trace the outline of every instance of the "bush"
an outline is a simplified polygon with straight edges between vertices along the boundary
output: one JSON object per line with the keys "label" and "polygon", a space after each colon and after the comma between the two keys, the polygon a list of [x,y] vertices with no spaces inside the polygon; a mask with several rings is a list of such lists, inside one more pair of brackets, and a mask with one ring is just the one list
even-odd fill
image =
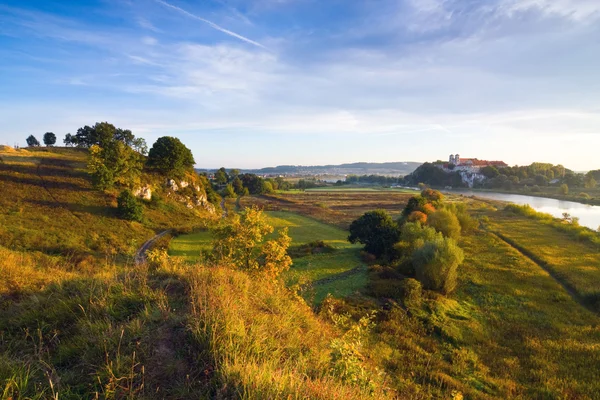
{"label": "bush", "polygon": [[460,237],[461,231],[461,227],[460,223],[458,219],[451,211],[445,210],[439,210],[429,216],[428,221],[428,225],[432,227],[437,231],[442,233],[446,237],[457,239]]}
{"label": "bush", "polygon": [[143,213],[143,209],[142,205],[138,202],[137,198],[128,190],[124,190],[119,194],[117,201],[118,205],[117,209],[119,217],[123,219],[134,221],[141,221]]}
{"label": "bush", "polygon": [[562,184],[559,189],[559,193],[563,195],[568,195],[569,191],[569,188],[567,184]]}
{"label": "bush", "polygon": [[584,199],[589,199],[587,200],[591,199],[591,196],[587,193],[583,192],[581,192],[579,193],[579,197],[580,197]]}
{"label": "bush", "polygon": [[416,307],[420,306],[422,298],[422,286],[420,282],[415,279],[411,278],[407,278],[400,282],[400,293],[403,304],[407,307]]}
{"label": "bush", "polygon": [[449,238],[437,238],[432,241],[427,242],[420,248],[415,251],[413,255],[413,264],[415,268],[417,278],[422,284],[425,289],[438,291],[444,294],[449,294],[455,289],[457,281],[457,272],[458,266],[464,261],[464,254],[453,239]]}

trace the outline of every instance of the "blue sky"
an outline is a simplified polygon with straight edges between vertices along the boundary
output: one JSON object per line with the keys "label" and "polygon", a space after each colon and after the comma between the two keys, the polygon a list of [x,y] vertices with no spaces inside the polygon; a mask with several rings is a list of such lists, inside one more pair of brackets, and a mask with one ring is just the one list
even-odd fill
{"label": "blue sky", "polygon": [[284,164],[309,165],[361,161],[419,161],[445,159],[448,154],[503,160],[511,164],[528,164],[536,160],[559,163],[576,170],[600,169],[600,0],[97,0],[93,1],[7,0],[0,2],[0,143],[24,145],[27,135],[54,131],[59,138],[83,125],[106,120],[152,142],[162,135],[177,136],[193,150],[198,167],[259,167]]}

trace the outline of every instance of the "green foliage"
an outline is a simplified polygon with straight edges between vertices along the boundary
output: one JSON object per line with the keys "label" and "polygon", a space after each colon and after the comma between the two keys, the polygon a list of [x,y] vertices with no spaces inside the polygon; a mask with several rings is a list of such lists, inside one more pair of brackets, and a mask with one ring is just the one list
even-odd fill
{"label": "green foliage", "polygon": [[462,250],[453,239],[446,237],[442,238],[437,238],[432,241],[427,242],[413,253],[413,265],[414,263],[417,278],[422,284],[425,289],[434,290],[439,291],[444,294],[449,294],[455,289],[457,282],[457,272],[458,266],[464,261],[464,254]]}
{"label": "green foliage", "polygon": [[236,193],[232,184],[227,184],[223,191],[223,197],[229,198],[233,198],[236,197]]}
{"label": "green foliage", "polygon": [[401,227],[400,240],[394,246],[397,258],[404,259],[408,259],[412,258],[412,255],[415,250],[423,246],[425,242],[432,241],[441,235],[433,227],[427,226],[415,222],[413,223],[406,223]]}
{"label": "green foliage", "polygon": [[94,144],[90,149],[88,163],[88,172],[96,189],[105,190],[118,186],[131,188],[139,183],[140,177],[142,172],[144,161],[143,156],[130,148],[121,141],[113,140],[104,142],[104,148]]}
{"label": "green foliage", "polygon": [[399,235],[399,229],[389,214],[384,210],[377,210],[368,212],[350,224],[350,233],[348,240],[352,243],[360,243],[365,245],[366,251],[379,257],[391,252],[393,245],[398,241]]}
{"label": "green foliage", "polygon": [[134,195],[128,190],[124,190],[119,194],[117,201],[118,205],[117,210],[119,216],[124,219],[134,221],[141,221],[143,214],[143,207]]}
{"label": "green foliage", "polygon": [[40,146],[40,142],[34,137],[36,136],[30,135],[26,140],[28,146],[31,147],[36,147]]}
{"label": "green foliage", "polygon": [[562,184],[559,189],[559,193],[563,195],[568,195],[569,191],[569,188],[567,184]]}
{"label": "green foliage", "polygon": [[224,167],[221,167],[220,169],[215,172],[214,177],[215,182],[220,185],[224,185],[229,181],[229,177]]}
{"label": "green foliage", "polygon": [[430,215],[427,222],[429,226],[433,227],[437,231],[442,233],[446,237],[454,239],[458,239],[461,234],[461,225],[457,217],[450,211],[445,209],[441,209]]}
{"label": "green foliage", "polygon": [[147,163],[149,167],[154,168],[166,175],[172,175],[179,176],[183,175],[186,171],[192,169],[195,162],[191,152],[178,138],[170,137],[160,137],[153,145],[148,154],[148,159]]}
{"label": "green foliage", "polygon": [[334,375],[342,379],[342,381],[353,384],[365,389],[374,390],[375,384],[369,372],[364,365],[365,357],[362,353],[364,352],[364,343],[369,332],[374,325],[373,320],[376,314],[369,314],[360,318],[359,322],[354,322],[349,314],[338,314],[331,312],[330,316],[334,324],[345,331],[342,337],[333,339],[331,343],[331,370]]}
{"label": "green foliage", "polygon": [[214,265],[225,265],[249,271],[260,271],[274,278],[291,266],[291,259],[286,253],[291,241],[286,228],[282,229],[276,239],[265,241],[267,235],[273,232],[273,227],[268,224],[262,211],[255,208],[247,208],[239,214],[234,214],[223,220],[211,231],[213,238],[213,249],[212,256]]}
{"label": "green foliage", "polygon": [[56,136],[54,133],[50,132],[46,132],[43,137],[44,144],[47,146],[53,146],[56,142]]}
{"label": "green foliage", "polygon": [[403,303],[406,307],[411,308],[416,308],[420,306],[422,301],[422,284],[415,279],[411,278],[405,278],[400,283],[400,295]]}

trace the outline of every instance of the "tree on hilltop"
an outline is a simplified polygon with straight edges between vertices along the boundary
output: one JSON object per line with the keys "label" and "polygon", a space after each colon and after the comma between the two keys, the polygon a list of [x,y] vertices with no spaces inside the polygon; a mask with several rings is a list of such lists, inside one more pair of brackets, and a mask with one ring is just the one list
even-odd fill
{"label": "tree on hilltop", "polygon": [[46,132],[43,137],[44,144],[47,146],[53,146],[56,142],[56,136],[54,133],[50,132]]}
{"label": "tree on hilltop", "polygon": [[171,174],[182,175],[187,170],[192,169],[195,163],[192,153],[178,138],[170,137],[165,136],[158,139],[153,145],[148,154],[148,158],[147,165],[158,170],[164,174]]}
{"label": "tree on hilltop", "polygon": [[135,147],[140,147],[143,149],[145,146],[145,141],[140,138],[136,139],[131,130],[116,128],[114,125],[107,122],[100,122],[91,127],[87,125],[78,129],[76,135],[70,137],[70,142],[78,147],[89,148],[94,145],[98,145],[103,148],[108,143],[114,140],[119,141],[139,152],[144,154]]}
{"label": "tree on hilltop", "polygon": [[34,137],[36,136],[30,135],[26,140],[28,146],[31,147],[36,147],[40,146],[40,142]]}

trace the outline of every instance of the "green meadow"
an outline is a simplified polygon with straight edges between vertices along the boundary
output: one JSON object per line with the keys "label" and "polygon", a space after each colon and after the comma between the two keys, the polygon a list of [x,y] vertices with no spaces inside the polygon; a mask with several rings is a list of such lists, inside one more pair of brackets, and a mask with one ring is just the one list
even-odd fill
{"label": "green meadow", "polygon": [[[274,236],[281,228],[287,228],[292,241],[291,247],[296,247],[320,240],[333,247],[334,251],[317,254],[311,254],[294,258],[292,267],[286,272],[285,279],[288,285],[301,285],[306,288],[307,295],[316,303],[320,303],[328,293],[337,296],[346,296],[364,288],[367,282],[366,269],[362,269],[353,274],[337,276],[364,264],[360,257],[361,246],[350,244],[347,240],[348,232],[336,227],[296,213],[281,211],[267,211],[267,222],[275,228]],[[169,255],[181,258],[188,262],[196,262],[202,259],[202,253],[211,249],[211,241],[210,232],[202,231],[190,234],[182,235],[173,239],[169,249]],[[329,280],[326,282],[316,282],[325,279]],[[311,287],[312,282],[318,283]]]}

